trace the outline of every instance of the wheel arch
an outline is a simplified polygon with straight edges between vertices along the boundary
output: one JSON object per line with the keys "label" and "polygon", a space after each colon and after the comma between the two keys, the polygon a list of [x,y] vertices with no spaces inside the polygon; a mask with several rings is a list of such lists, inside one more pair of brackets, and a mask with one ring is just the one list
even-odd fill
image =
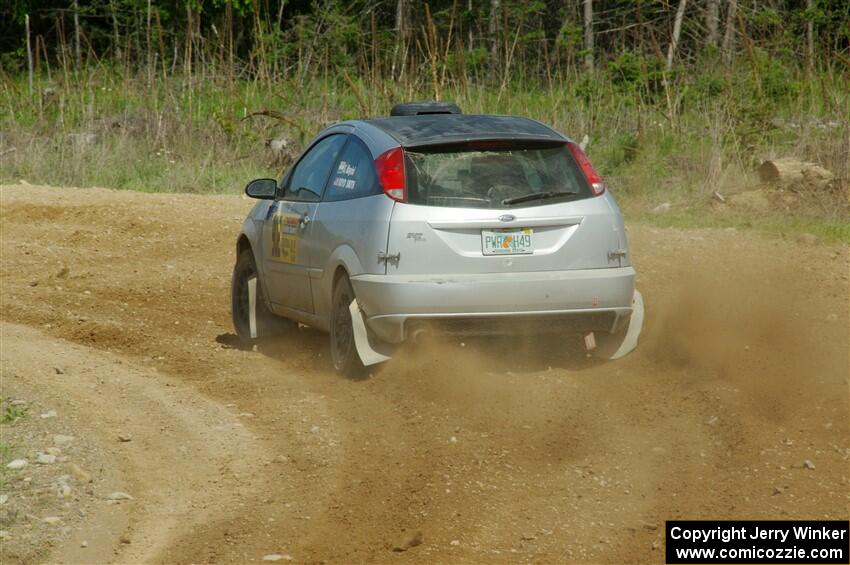
{"label": "wheel arch", "polygon": [[343,275],[352,277],[364,272],[362,264],[354,249],[349,244],[341,244],[331,254],[320,285],[314,285],[314,301],[317,317],[330,326],[329,319],[333,294],[339,279]]}
{"label": "wheel arch", "polygon": [[335,291],[336,287],[340,280],[344,277],[350,277],[347,268],[342,264],[338,264],[335,269],[332,277],[331,294]]}
{"label": "wheel arch", "polygon": [[[236,255],[237,259],[241,254],[247,250],[251,251],[253,254],[253,247],[249,238],[245,233],[241,233],[237,239],[236,248]],[[256,256],[255,259],[256,262]]]}
{"label": "wheel arch", "polygon": [[265,279],[263,266],[254,248],[254,244],[248,234],[241,232],[237,239],[236,246],[236,252],[235,261],[238,261],[240,256],[244,253],[251,253],[259,284],[262,291],[263,300],[271,310],[271,304],[267,287],[267,282]]}

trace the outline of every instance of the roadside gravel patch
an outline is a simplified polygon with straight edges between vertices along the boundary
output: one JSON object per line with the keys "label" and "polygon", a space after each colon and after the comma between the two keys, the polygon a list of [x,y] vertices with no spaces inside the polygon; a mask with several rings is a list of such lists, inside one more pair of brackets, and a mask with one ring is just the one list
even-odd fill
{"label": "roadside gravel patch", "polygon": [[[0,411],[4,416],[0,429],[0,520],[0,562],[37,562],[46,557],[55,546],[77,529],[98,502],[96,493],[102,488],[106,475],[106,458],[97,445],[73,426],[73,421],[48,404],[31,397],[18,386],[19,375],[3,363],[0,373],[2,380],[2,396]],[[52,418],[41,418],[39,414],[54,413]],[[44,378],[50,378],[46,369]]]}
{"label": "roadside gravel patch", "polygon": [[229,515],[236,507],[255,501],[241,490],[247,478],[255,477],[263,464],[250,455],[264,451],[255,438],[229,409],[166,377],[109,354],[46,336],[35,329],[0,322],[0,365],[3,397],[27,406],[26,414],[3,428],[4,463],[25,459],[26,465],[16,470],[3,467],[9,526],[3,544],[0,562],[123,563],[174,562],[165,551],[182,532]]}

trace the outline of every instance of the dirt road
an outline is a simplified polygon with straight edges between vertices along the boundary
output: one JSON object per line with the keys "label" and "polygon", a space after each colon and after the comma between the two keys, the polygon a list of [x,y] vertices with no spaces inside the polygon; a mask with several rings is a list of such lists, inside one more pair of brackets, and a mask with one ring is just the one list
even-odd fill
{"label": "dirt road", "polygon": [[[630,236],[648,315],[640,349],[621,361],[601,364],[545,343],[448,343],[405,352],[365,381],[348,381],[332,373],[325,336],[309,329],[253,352],[234,348],[229,316],[229,282],[235,233],[251,202],[239,198],[147,194],[90,189],[5,186],[1,187],[3,380],[39,394],[60,394],[95,438],[109,443],[120,420],[145,439],[135,454],[115,457],[116,470],[137,493],[125,520],[135,544],[119,544],[117,532],[105,531],[104,559],[195,563],[260,561],[267,554],[287,555],[300,562],[663,562],[663,520],[678,518],[847,518],[850,513],[848,389],[850,337],[848,333],[848,247],[808,245],[726,230],[678,231],[631,225]],[[79,364],[61,384],[47,384],[50,359],[39,372],[39,352],[52,347],[65,351]],[[53,554],[58,561],[75,558],[71,540]],[[103,373],[116,374],[124,384],[95,385]]]}

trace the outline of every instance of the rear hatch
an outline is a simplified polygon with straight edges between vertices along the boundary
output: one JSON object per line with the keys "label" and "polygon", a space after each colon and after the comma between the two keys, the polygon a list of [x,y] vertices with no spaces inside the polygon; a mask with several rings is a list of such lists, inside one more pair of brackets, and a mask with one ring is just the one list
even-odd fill
{"label": "rear hatch", "polygon": [[399,257],[388,273],[419,275],[470,274],[605,268],[621,266],[616,251],[621,248],[619,221],[605,197],[601,196],[604,186],[586,173],[573,147],[563,143],[523,141],[485,141],[405,149],[406,199],[395,204],[391,219],[387,255]]}

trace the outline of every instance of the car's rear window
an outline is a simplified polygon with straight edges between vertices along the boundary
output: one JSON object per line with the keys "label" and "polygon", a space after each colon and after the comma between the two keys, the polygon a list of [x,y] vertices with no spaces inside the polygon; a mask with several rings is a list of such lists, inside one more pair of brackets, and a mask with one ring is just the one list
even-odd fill
{"label": "car's rear window", "polygon": [[477,208],[511,208],[543,205],[589,197],[592,193],[581,171],[564,144],[518,144],[514,142],[473,142],[468,144],[430,148],[406,149],[407,171],[408,203],[435,206]]}

